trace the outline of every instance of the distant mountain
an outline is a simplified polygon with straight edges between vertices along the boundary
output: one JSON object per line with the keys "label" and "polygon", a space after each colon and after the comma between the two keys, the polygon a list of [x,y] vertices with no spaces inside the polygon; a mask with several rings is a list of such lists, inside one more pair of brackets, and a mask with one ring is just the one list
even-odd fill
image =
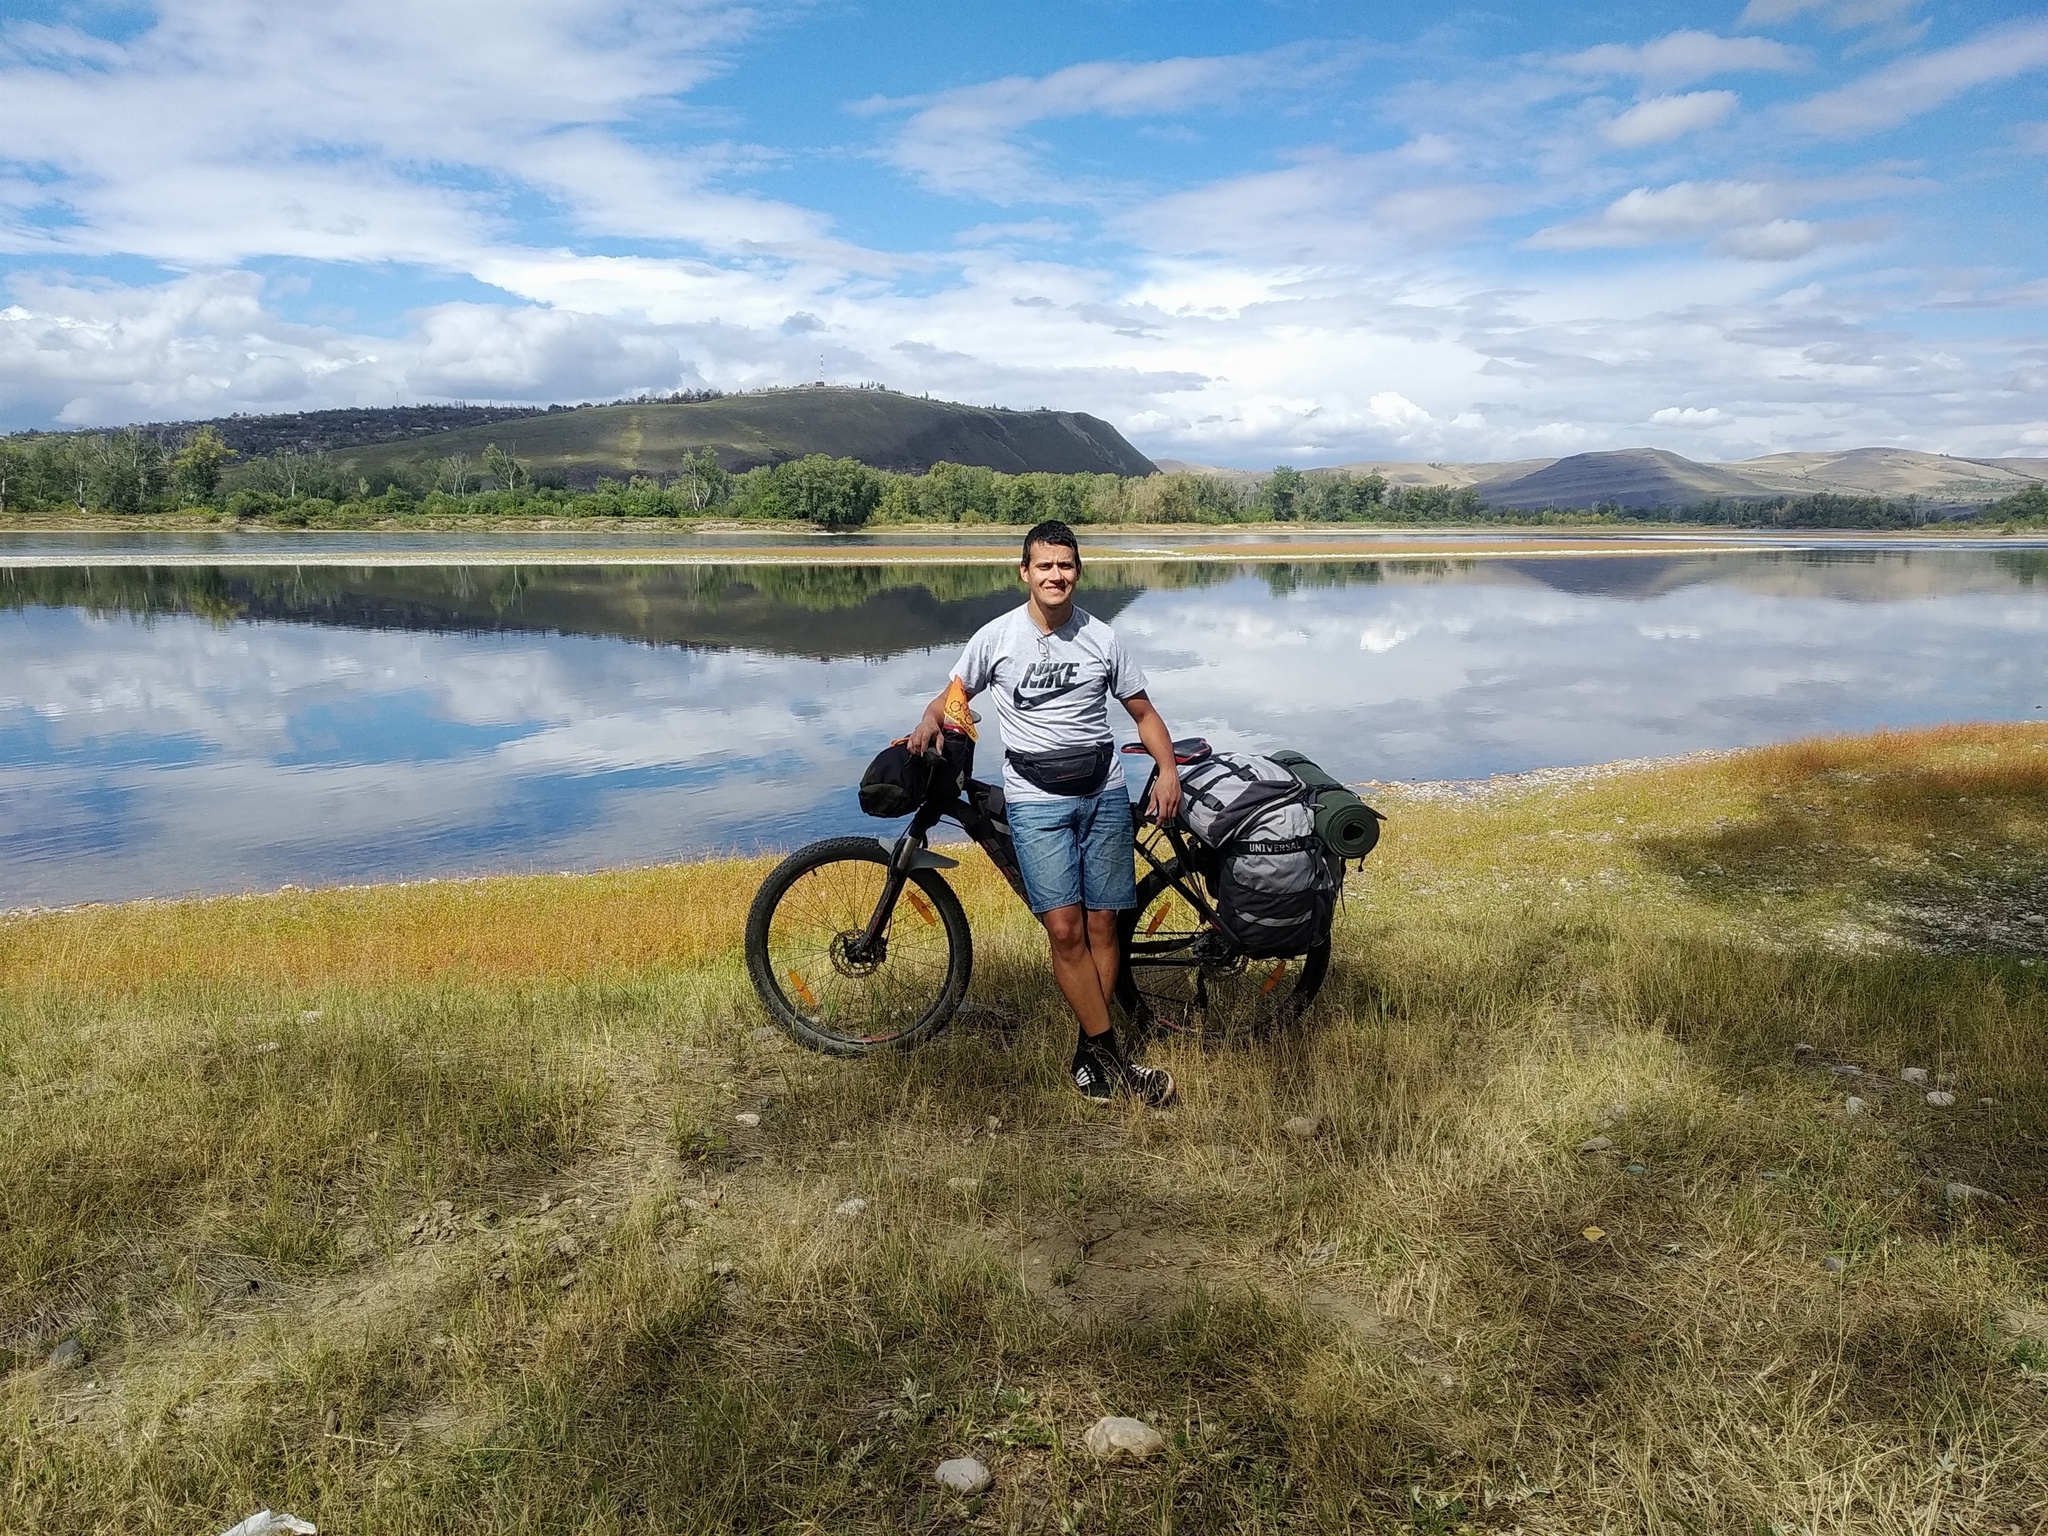
{"label": "distant mountain", "polygon": [[602,476],[673,473],[687,456],[709,447],[729,471],[816,454],[850,458],[887,470],[922,472],[941,460],[1002,471],[1103,472],[1137,477],[1154,473],[1154,465],[1108,423],[1084,413],[975,407],[873,389],[818,386],[749,393],[687,403],[634,403],[564,410],[353,450],[348,456],[364,474],[405,462],[421,463],[461,453],[475,459],[493,442],[539,474],[551,472],[585,488]]}
{"label": "distant mountain", "polygon": [[[1380,474],[1390,485],[1469,487],[1478,490],[1488,504],[1516,510],[1581,509],[1607,504],[1630,508],[1681,507],[1716,498],[1758,501],[1820,492],[1901,500],[1910,496],[1937,507],[1981,505],[2048,478],[2048,458],[1968,459],[1893,448],[1866,448],[1829,453],[1781,453],[1733,463],[1701,463],[1662,449],[1627,449],[1512,462],[1361,461],[1307,473]],[[1218,469],[1178,460],[1160,460],[1158,467],[1244,479],[1259,478],[1252,472]]]}

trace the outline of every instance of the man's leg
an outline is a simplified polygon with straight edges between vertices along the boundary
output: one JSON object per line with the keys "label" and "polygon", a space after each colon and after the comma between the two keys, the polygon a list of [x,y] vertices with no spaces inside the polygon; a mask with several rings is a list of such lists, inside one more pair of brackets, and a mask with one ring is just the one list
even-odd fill
{"label": "man's leg", "polygon": [[[1117,931],[1119,913],[1112,911],[1088,910],[1086,914],[1087,939],[1090,956],[1099,979],[1105,1005],[1104,1028],[1109,1027],[1110,1017],[1108,1006],[1114,999],[1119,969],[1119,951]],[[1091,1034],[1100,1032],[1088,1029]]]}
{"label": "man's leg", "polygon": [[[1111,1025],[1107,1001],[1115,980],[1115,913],[1089,913],[1078,903],[1048,910],[1040,916],[1048,934],[1055,978],[1084,1034],[1093,1037],[1107,1033]],[[1107,981],[1099,955],[1095,919],[1109,918]]]}

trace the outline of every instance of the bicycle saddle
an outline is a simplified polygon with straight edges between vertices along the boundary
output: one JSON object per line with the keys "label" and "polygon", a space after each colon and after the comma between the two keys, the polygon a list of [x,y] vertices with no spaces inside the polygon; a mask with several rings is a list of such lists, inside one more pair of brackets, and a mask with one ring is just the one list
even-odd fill
{"label": "bicycle saddle", "polygon": [[[1200,761],[1211,754],[1212,748],[1204,737],[1176,738],[1172,743],[1176,764],[1185,765]],[[1143,755],[1148,751],[1141,742],[1126,743],[1120,750],[1126,755]]]}

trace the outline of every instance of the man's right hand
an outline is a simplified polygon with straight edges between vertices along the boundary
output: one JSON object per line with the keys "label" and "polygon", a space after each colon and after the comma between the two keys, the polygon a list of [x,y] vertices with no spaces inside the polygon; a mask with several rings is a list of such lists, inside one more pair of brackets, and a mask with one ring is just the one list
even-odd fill
{"label": "man's right hand", "polygon": [[908,747],[915,754],[922,755],[935,750],[941,734],[941,725],[928,718],[921,720],[905,740]]}

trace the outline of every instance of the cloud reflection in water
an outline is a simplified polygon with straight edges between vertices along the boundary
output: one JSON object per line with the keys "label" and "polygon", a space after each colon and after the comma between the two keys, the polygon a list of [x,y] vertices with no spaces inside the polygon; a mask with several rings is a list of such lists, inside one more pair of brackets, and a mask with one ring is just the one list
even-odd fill
{"label": "cloud reflection in water", "polygon": [[[585,569],[469,579],[354,571],[295,598],[214,581],[203,604],[175,583],[114,599],[41,586],[0,622],[0,906],[502,870],[597,867],[711,852],[787,847],[828,831],[887,829],[858,815],[851,788],[868,756],[910,724],[974,626],[1010,601],[997,584],[905,574],[849,596],[776,595],[735,567],[716,579]],[[1462,562],[1437,566],[1118,568],[1101,602],[1149,668],[1154,698],[1177,729],[1231,745],[1295,745],[1347,778],[1455,777],[1951,719],[2034,718],[2048,697],[2048,581],[2021,556],[1920,551],[1851,557],[1791,555]]]}

